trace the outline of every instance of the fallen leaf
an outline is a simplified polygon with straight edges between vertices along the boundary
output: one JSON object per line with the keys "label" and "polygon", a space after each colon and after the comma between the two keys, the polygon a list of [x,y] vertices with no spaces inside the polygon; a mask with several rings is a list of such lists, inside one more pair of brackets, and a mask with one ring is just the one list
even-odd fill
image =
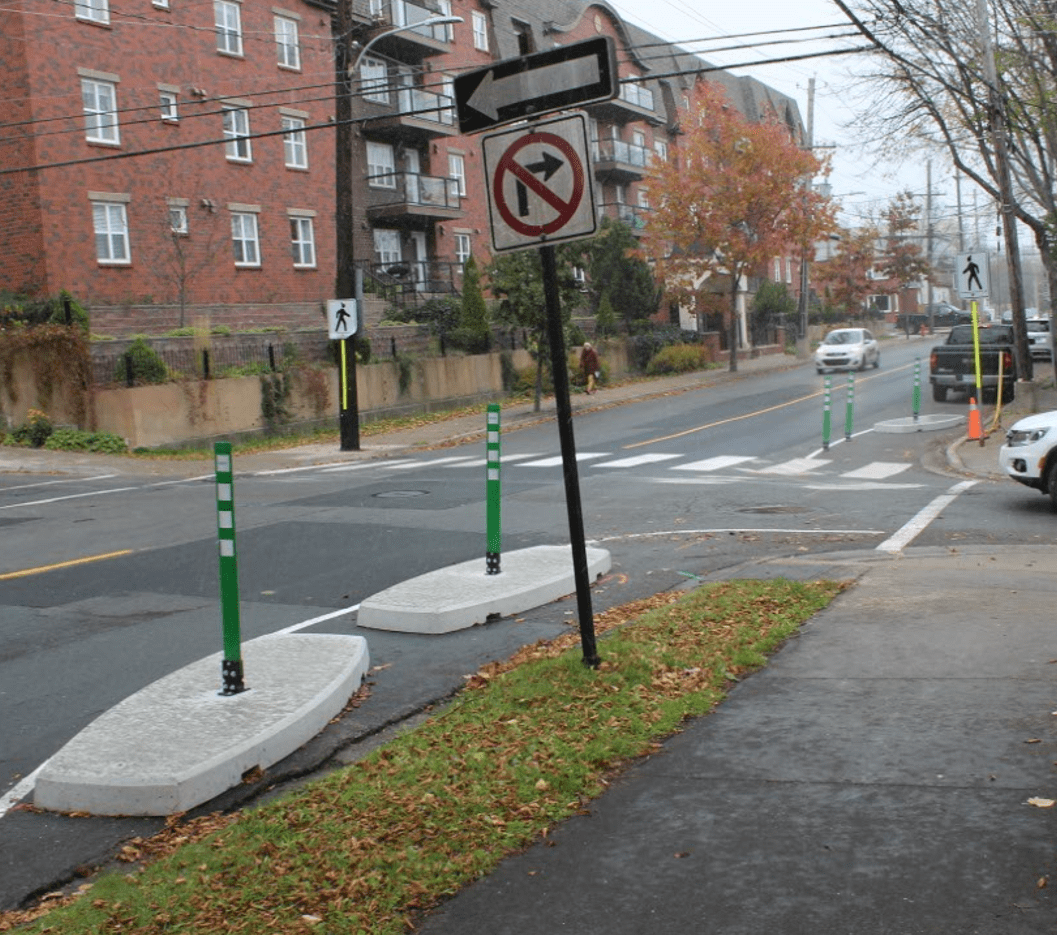
{"label": "fallen leaf", "polygon": [[1039,808],[1050,808],[1057,804],[1057,800],[1039,797],[1032,797],[1027,800],[1027,804],[1029,804]]}
{"label": "fallen leaf", "polygon": [[1024,741],[1025,743],[1030,744],[1034,744],[1041,743],[1041,739],[1036,738],[1032,738]]}
{"label": "fallen leaf", "polygon": [[1048,883],[1047,877],[1040,877],[1035,885],[1039,889],[1045,888]]}
{"label": "fallen leaf", "polygon": [[674,854],[674,858],[681,859],[690,856],[690,851],[684,851],[682,852],[678,852]]}

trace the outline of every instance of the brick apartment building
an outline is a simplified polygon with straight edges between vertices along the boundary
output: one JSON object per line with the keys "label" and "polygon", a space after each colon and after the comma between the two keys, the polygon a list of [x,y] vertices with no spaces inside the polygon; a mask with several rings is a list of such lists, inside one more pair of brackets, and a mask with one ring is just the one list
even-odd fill
{"label": "brick apartment building", "polygon": [[[650,204],[644,177],[649,160],[673,157],[693,83],[701,77],[722,82],[733,104],[753,120],[775,113],[799,141],[804,136],[796,103],[753,79],[708,71],[703,61],[622,20],[608,3],[573,0],[421,0],[352,0],[344,12],[325,0],[222,0],[190,4],[183,0],[15,0],[0,12],[0,54],[7,78],[0,93],[0,290],[45,295],[67,289],[92,309],[95,330],[152,331],[191,323],[205,311],[215,324],[323,327],[322,303],[336,291],[335,51],[342,38],[337,22],[349,23],[353,127],[350,146],[351,251],[366,280],[422,294],[460,289],[462,263],[472,253],[481,264],[489,260],[489,229],[479,136],[459,136],[452,99],[453,77],[466,69],[600,35],[614,37],[622,82],[619,98],[589,107],[597,210],[639,229]],[[428,22],[450,15],[462,22]]]}

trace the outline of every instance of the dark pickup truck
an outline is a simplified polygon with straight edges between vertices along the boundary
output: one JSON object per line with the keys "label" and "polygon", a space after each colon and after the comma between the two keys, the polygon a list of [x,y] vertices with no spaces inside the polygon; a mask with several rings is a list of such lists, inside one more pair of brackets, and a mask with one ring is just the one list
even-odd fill
{"label": "dark pickup truck", "polygon": [[[951,330],[945,342],[933,348],[930,357],[930,379],[934,401],[945,401],[949,390],[971,396],[975,394],[976,382],[973,330],[971,325],[956,325]],[[1017,372],[1014,333],[1011,325],[994,324],[979,327],[982,402],[994,402],[998,399],[1000,372],[1001,368],[1002,402],[1011,401],[1014,397]]]}

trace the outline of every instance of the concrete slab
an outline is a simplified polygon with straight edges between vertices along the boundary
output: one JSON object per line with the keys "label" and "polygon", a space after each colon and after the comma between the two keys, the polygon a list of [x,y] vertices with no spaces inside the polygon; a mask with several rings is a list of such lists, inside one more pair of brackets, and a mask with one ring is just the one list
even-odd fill
{"label": "concrete slab", "polygon": [[221,696],[221,653],[199,660],[145,687],[93,721],[45,764],[36,780],[33,804],[44,809],[102,815],[168,815],[186,811],[237,785],[248,770],[269,767],[302,746],[339,713],[360,685],[370,663],[365,639],[358,636],[300,633],[264,636],[244,643],[242,650],[247,691],[234,696]]}
{"label": "concrete slab", "polygon": [[967,417],[963,414],[921,414],[916,422],[912,416],[882,421],[875,424],[874,428],[875,432],[895,434],[945,430],[953,428],[965,422]]}
{"label": "concrete slab", "polygon": [[[367,628],[430,634],[441,634],[483,623],[491,616],[507,616],[540,606],[575,592],[571,546],[539,546],[501,554],[501,574],[487,576],[484,557],[434,571],[391,587],[363,601],[358,612],[357,625]],[[588,573],[592,580],[608,572],[611,566],[611,556],[607,549],[587,548]]]}

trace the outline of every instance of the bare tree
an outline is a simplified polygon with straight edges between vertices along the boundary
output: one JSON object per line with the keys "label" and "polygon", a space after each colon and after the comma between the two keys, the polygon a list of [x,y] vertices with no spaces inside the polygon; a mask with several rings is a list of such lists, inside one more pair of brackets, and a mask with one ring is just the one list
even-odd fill
{"label": "bare tree", "polygon": [[[940,0],[833,0],[878,49],[877,67],[870,75],[877,105],[864,120],[888,139],[909,140],[940,147],[948,153],[955,167],[976,183],[1002,207],[1009,246],[1015,245],[1015,221],[1023,223],[1032,233],[1043,260],[1052,297],[1057,297],[1057,88],[1057,7],[1052,0],[993,0],[994,16],[986,28],[994,34],[995,58],[1000,66],[992,75],[988,67],[991,35],[980,28],[979,4]],[[1014,294],[1015,321],[1021,353],[1029,367],[1021,299]]]}

